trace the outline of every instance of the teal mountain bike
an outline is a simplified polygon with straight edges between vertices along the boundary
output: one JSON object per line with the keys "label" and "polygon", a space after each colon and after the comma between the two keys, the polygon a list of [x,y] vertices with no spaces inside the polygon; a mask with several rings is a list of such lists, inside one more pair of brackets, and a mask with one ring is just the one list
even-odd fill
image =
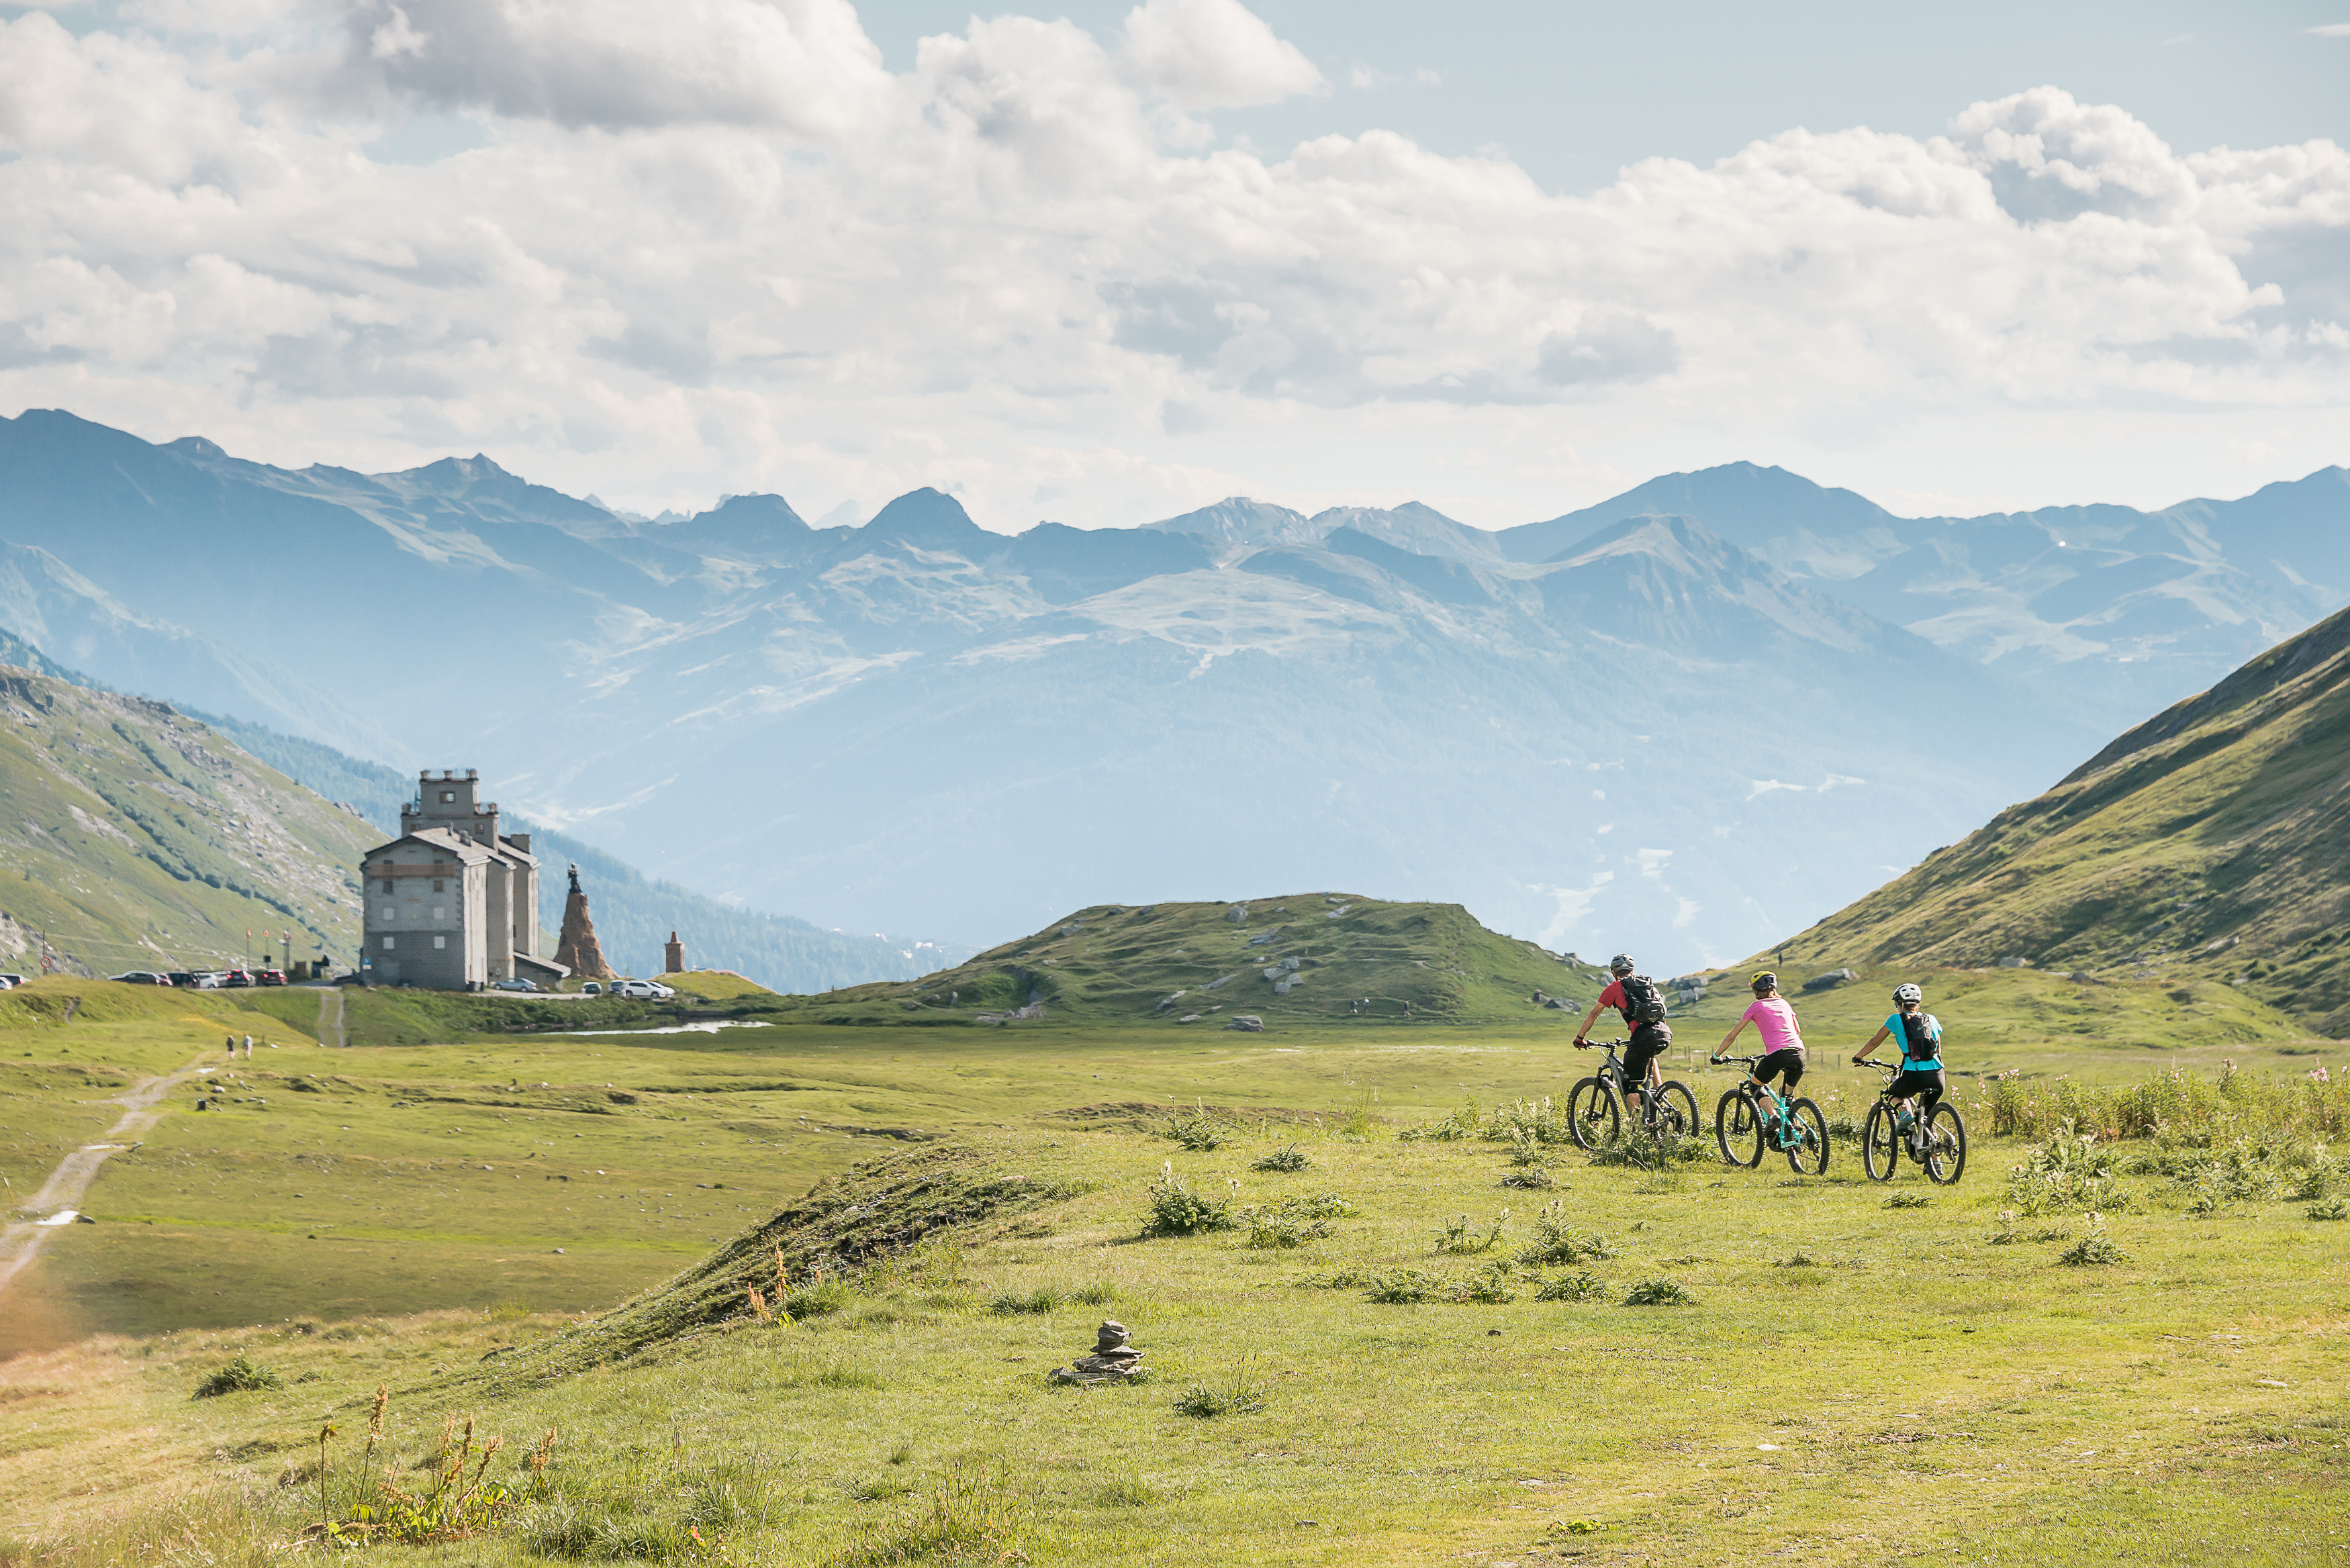
{"label": "teal mountain bike", "polygon": [[1712,1064],[1742,1063],[1749,1069],[1749,1079],[1725,1092],[1717,1105],[1715,1122],[1720,1150],[1727,1163],[1751,1168],[1760,1164],[1766,1151],[1783,1152],[1797,1175],[1818,1176],[1826,1170],[1830,1151],[1829,1133],[1823,1112],[1811,1099],[1799,1097],[1791,1102],[1774,1084],[1758,1090],[1751,1081],[1752,1069],[1762,1056],[1725,1057],[1710,1057]]}

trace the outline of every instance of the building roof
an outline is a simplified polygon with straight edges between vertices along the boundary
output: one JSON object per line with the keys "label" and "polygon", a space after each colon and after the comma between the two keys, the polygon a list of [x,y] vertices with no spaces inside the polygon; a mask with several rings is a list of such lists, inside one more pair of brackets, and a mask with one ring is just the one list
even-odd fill
{"label": "building roof", "polygon": [[484,846],[446,829],[428,828],[387,842],[367,851],[360,857],[362,865],[404,845],[414,844],[453,855],[462,863],[470,865],[497,858]]}

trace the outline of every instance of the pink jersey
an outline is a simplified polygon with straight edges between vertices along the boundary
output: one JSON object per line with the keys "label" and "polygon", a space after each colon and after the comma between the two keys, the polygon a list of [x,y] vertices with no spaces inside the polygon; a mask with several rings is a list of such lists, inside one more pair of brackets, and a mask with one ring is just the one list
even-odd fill
{"label": "pink jersey", "polygon": [[1762,1036],[1766,1053],[1790,1048],[1800,1051],[1804,1048],[1794,1010],[1783,998],[1757,998],[1743,1014],[1743,1022],[1752,1023]]}

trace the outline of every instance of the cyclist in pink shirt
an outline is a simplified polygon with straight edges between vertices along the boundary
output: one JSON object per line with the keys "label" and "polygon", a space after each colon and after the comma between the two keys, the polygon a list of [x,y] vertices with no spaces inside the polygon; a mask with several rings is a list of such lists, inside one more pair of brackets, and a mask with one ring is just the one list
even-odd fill
{"label": "cyclist in pink shirt", "polygon": [[[1775,1076],[1784,1075],[1785,1093],[1792,1095],[1804,1071],[1805,1051],[1794,1009],[1778,992],[1775,973],[1762,970],[1750,979],[1755,999],[1712,1054],[1717,1064],[1728,1054],[1731,1045],[1748,1024],[1752,1023],[1762,1038],[1764,1054],[1752,1069],[1750,1081],[1759,1092]],[[1766,1095],[1762,1103],[1771,1104]]]}

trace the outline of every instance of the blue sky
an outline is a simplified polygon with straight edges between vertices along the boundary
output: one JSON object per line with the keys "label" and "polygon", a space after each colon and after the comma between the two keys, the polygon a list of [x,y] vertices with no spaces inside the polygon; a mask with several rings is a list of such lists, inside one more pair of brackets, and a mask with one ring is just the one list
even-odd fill
{"label": "blue sky", "polygon": [[0,411],[57,405],[158,440],[199,432],[256,459],[387,470],[479,450],[536,479],[649,512],[774,489],[811,516],[931,483],[956,492],[987,526],[1130,524],[1242,493],[1300,507],[1418,500],[1488,527],[1556,514],[1662,472],[1741,459],[1785,466],[1912,514],[2234,494],[2350,456],[2350,5],[1623,6],[1129,0],[985,13],[928,0],[110,0],[0,9]]}

